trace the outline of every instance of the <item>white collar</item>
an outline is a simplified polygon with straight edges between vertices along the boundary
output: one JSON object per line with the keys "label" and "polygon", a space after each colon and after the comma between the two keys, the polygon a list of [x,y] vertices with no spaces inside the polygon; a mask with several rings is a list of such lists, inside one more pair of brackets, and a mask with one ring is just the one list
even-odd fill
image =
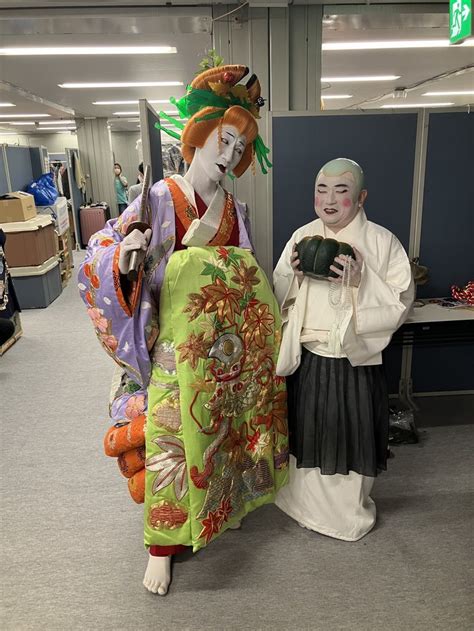
{"label": "white collar", "polygon": [[321,221],[323,224],[323,235],[327,238],[332,238],[339,241],[344,241],[358,235],[368,221],[364,210],[362,207],[349,224],[336,233],[335,233]]}
{"label": "white collar", "polygon": [[[211,241],[218,231],[222,220],[222,215],[226,199],[226,193],[222,187],[218,185],[215,193],[204,215],[199,219],[194,219],[188,229],[182,240],[183,245],[190,246],[205,246]],[[171,176],[176,183],[190,202],[197,208],[195,197],[195,192],[192,186],[186,179],[178,174]]]}

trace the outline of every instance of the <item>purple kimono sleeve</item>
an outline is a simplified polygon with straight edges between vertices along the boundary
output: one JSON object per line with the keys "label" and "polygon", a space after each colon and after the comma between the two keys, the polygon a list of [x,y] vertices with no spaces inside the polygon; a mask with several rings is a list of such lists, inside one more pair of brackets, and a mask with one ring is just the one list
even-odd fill
{"label": "purple kimono sleeve", "polygon": [[150,373],[149,349],[153,344],[158,334],[157,317],[155,303],[151,298],[147,283],[143,282],[142,275],[132,286],[126,296],[122,290],[118,265],[121,244],[130,223],[137,220],[140,199],[138,198],[119,218],[110,220],[102,230],[92,236],[88,245],[86,258],[79,271],[79,288],[81,297],[85,303],[99,341],[107,352],[128,375],[131,379],[142,387],[147,387]]}

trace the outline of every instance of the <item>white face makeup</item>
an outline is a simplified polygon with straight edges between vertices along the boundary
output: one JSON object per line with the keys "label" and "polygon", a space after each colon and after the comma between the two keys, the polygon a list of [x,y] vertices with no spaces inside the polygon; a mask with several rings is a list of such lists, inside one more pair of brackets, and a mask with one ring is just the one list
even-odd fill
{"label": "white face makeup", "polygon": [[214,182],[219,182],[237,166],[241,159],[247,144],[245,135],[241,135],[235,127],[230,125],[223,125],[221,129],[221,134],[220,143],[218,136],[220,128],[216,128],[209,136],[206,142],[202,148],[197,148],[195,154],[193,161],[197,161],[210,180]]}
{"label": "white face makeup", "polygon": [[350,172],[346,172],[339,176],[327,176],[321,173],[316,182],[315,191],[314,206],[316,213],[321,219],[332,231],[336,232],[347,226],[354,219],[367,192],[363,191],[359,195],[356,187],[356,183],[353,176]]}

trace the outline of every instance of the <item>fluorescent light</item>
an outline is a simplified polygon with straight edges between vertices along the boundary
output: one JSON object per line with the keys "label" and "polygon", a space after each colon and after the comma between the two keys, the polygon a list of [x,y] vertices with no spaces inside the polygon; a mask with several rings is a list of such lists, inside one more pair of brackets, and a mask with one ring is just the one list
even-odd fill
{"label": "fluorescent light", "polygon": [[451,102],[444,102],[442,103],[425,103],[405,104],[407,103],[399,104],[385,104],[380,107],[384,109],[403,108],[419,108],[442,107],[447,107],[455,104]]}
{"label": "fluorescent light", "polygon": [[41,118],[50,117],[50,114],[19,114],[15,113],[14,115],[12,114],[4,114],[6,115],[0,114],[0,118],[10,118],[13,116],[16,118]]}
{"label": "fluorescent light", "polygon": [[347,94],[343,94],[337,95],[339,94],[331,95],[327,95],[321,94],[322,98],[326,100],[335,99],[344,99],[353,98],[353,95]]}
{"label": "fluorescent light", "polygon": [[18,136],[18,133],[20,132],[4,132],[0,130],[0,136],[8,136],[13,135]]}
{"label": "fluorescent light", "polygon": [[[139,100],[126,100],[124,101],[98,101],[91,103],[94,105],[137,105]],[[169,103],[169,99],[151,100],[147,99],[148,103],[153,104],[165,104]]]}
{"label": "fluorescent light", "polygon": [[63,47],[22,47],[14,48],[8,47],[4,48],[0,48],[0,55],[9,56],[43,56],[86,55],[129,55],[152,54],[177,54],[177,47],[167,46],[84,46],[79,47],[73,46],[65,46]]}
{"label": "fluorescent light", "polygon": [[68,83],[58,84],[59,87],[69,89],[88,89],[92,88],[96,89],[101,88],[117,88],[140,87],[170,87],[181,86],[184,84],[179,81],[155,81],[153,82],[113,82],[81,83]]}
{"label": "fluorescent light", "polygon": [[460,90],[458,91],[444,91],[428,92],[423,94],[422,96],[455,96],[470,95],[474,95],[474,90]]}
{"label": "fluorescent light", "polygon": [[[139,115],[139,111],[120,111],[116,112],[113,112],[113,116],[137,116]],[[176,115],[178,114],[178,112],[175,108],[175,110],[165,110],[164,112],[165,114]]]}
{"label": "fluorescent light", "polygon": [[27,126],[31,125],[34,126],[35,124],[35,122],[33,121],[29,122],[31,121],[25,122],[27,121],[1,121],[1,124],[20,126]]}
{"label": "fluorescent light", "polygon": [[70,131],[74,130],[75,132],[76,128],[76,127],[69,126],[67,127],[59,127],[55,126],[57,127],[44,127],[38,128],[38,131],[63,131],[70,130]]}
{"label": "fluorescent light", "polygon": [[0,102],[0,107],[16,107],[16,105],[12,103],[6,102]]}
{"label": "fluorescent light", "polygon": [[73,120],[53,120],[51,121],[41,121],[40,120],[39,125],[75,125],[75,121]]}
{"label": "fluorescent light", "polygon": [[460,46],[474,46],[474,39],[470,39],[459,45],[452,46],[449,40],[445,39],[436,39],[432,40],[400,40],[378,41],[339,42],[328,42],[322,44],[322,50],[327,51],[373,50],[406,49],[449,48],[457,48]]}
{"label": "fluorescent light", "polygon": [[325,77],[321,78],[321,82],[327,82],[334,83],[338,82],[342,83],[344,82],[348,83],[355,82],[368,82],[391,81],[396,80],[400,78],[400,76],[392,75],[382,75],[380,76],[357,76],[335,77]]}

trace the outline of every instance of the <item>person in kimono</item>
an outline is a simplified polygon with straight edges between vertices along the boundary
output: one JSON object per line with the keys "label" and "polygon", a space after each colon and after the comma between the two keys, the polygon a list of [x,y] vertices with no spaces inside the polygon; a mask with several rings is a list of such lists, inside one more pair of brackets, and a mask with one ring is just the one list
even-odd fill
{"label": "person in kimono", "polygon": [[[190,546],[196,552],[229,528],[237,528],[247,512],[274,500],[276,492],[286,481],[288,456],[285,383],[276,373],[280,328],[279,309],[266,276],[253,256],[246,207],[220,185],[226,175],[241,176],[256,158],[265,169],[267,150],[258,134],[257,117],[262,103],[258,79],[253,75],[245,85],[238,82],[249,72],[243,65],[214,67],[196,76],[183,99],[174,102],[186,123],[161,114],[181,129],[182,154],[190,166],[185,176],[175,175],[152,185],[149,195],[149,230],[133,227],[138,218],[141,196],[117,219],[112,220],[92,238],[79,277],[79,287],[101,344],[125,372],[110,407],[113,424],[105,438],[107,454],[117,456],[120,469],[129,480],[129,489],[135,501],[145,503],[145,543],[150,555],[143,585],[151,592],[166,595],[170,581],[170,558]],[[135,251],[142,265],[137,281],[128,281],[130,258]]]}
{"label": "person in kimono", "polygon": [[[305,528],[342,540],[357,541],[371,530],[376,521],[376,507],[370,495],[377,474],[386,469],[389,421],[388,394],[382,361],[382,351],[388,345],[393,334],[406,318],[414,297],[412,278],[408,257],[398,239],[388,230],[368,220],[363,207],[367,195],[362,168],[351,160],[339,158],[325,164],[316,176],[314,203],[317,219],[298,229],[289,240],[274,271],[274,289],[282,310],[283,336],[277,370],[278,374],[287,376],[290,447],[289,484],[279,492],[276,504],[287,514]],[[317,280],[302,273],[295,245],[305,238],[317,235],[352,245],[355,256],[337,256],[330,268],[335,276]]]}

